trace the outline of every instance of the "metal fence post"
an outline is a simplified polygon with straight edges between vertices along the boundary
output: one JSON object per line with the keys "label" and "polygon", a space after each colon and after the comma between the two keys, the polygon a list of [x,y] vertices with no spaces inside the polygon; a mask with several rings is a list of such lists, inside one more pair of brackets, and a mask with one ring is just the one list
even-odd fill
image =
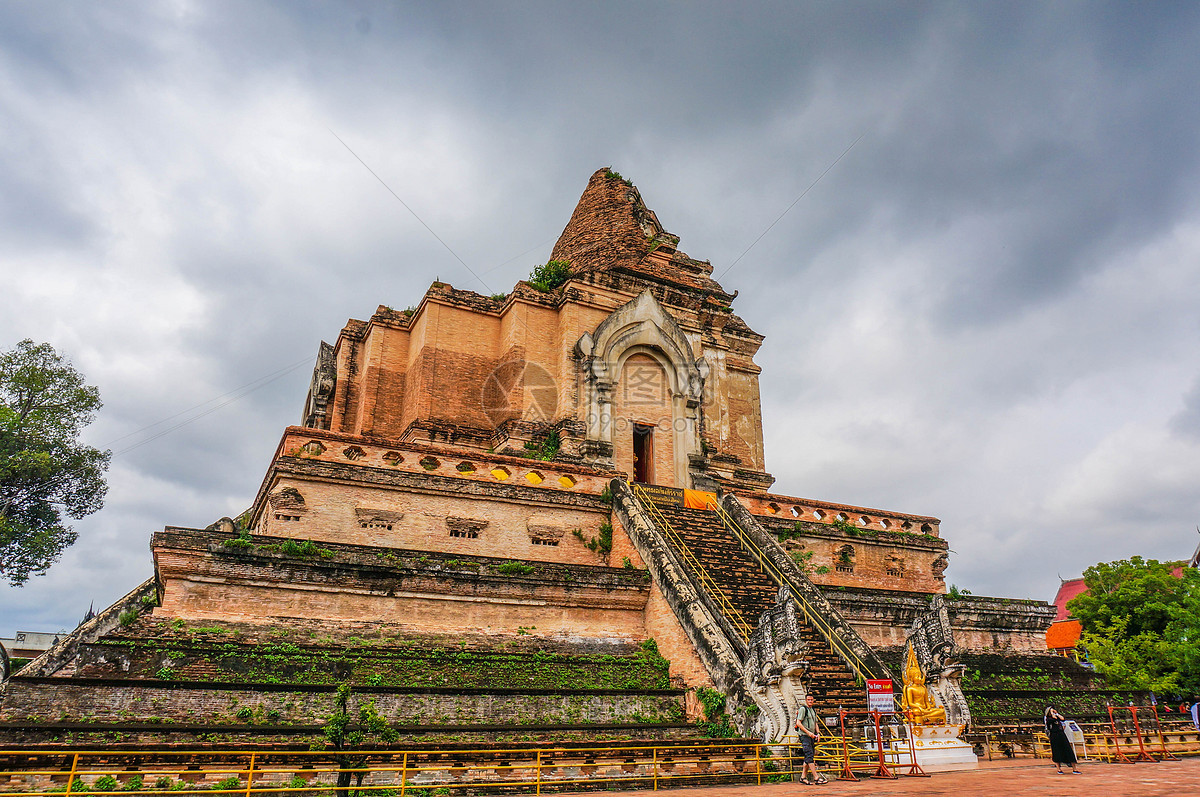
{"label": "metal fence post", "polygon": [[539,748],[536,755],[536,785],[535,794],[540,795],[540,790],[542,775],[542,750]]}
{"label": "metal fence post", "polygon": [[401,774],[401,797],[405,797],[408,763],[408,753],[407,751],[403,754]]}
{"label": "metal fence post", "polygon": [[254,786],[254,758],[259,754],[255,753],[250,753],[250,768],[247,769],[246,774],[246,797],[250,797],[250,792]]}
{"label": "metal fence post", "polygon": [[66,797],[70,797],[71,795],[77,770],[79,758],[79,753],[74,753],[72,767],[69,776],[66,791]]}
{"label": "metal fence post", "polygon": [[252,751],[250,758],[249,769],[248,767],[247,778],[246,797],[250,797],[255,769],[256,753]]}
{"label": "metal fence post", "polygon": [[658,775],[657,752],[657,746],[652,749],[652,772],[653,790],[657,791],[658,785]]}

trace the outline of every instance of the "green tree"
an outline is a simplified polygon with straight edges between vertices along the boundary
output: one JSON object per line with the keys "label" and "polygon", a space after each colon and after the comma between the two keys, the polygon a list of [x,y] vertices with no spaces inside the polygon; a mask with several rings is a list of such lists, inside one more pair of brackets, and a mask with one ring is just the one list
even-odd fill
{"label": "green tree", "polygon": [[364,753],[347,754],[369,744],[383,743],[390,744],[398,740],[398,734],[377,711],[374,700],[359,704],[357,724],[352,724],[353,716],[349,708],[349,701],[353,687],[347,682],[342,682],[337,689],[334,711],[323,728],[323,732],[330,746],[339,753],[334,757],[339,766],[337,793],[340,797],[348,797],[352,776],[356,787],[360,787],[366,773],[362,769],[367,765],[367,757]]}
{"label": "green tree", "polygon": [[1127,560],[1098,564],[1085,570],[1084,578],[1088,591],[1069,602],[1067,608],[1083,627],[1082,641],[1089,659],[1114,687],[1151,690],[1170,694],[1200,692],[1200,572],[1184,567],[1180,576],[1172,574],[1181,565],[1133,557]]}
{"label": "green tree", "polygon": [[77,437],[102,405],[96,387],[85,385],[83,376],[48,344],[36,344],[26,338],[12,350],[0,354],[0,578],[20,586],[32,575],[44,573],[78,537],[63,521],[63,515],[77,520],[102,508],[106,489],[104,475],[111,454],[80,444]]}

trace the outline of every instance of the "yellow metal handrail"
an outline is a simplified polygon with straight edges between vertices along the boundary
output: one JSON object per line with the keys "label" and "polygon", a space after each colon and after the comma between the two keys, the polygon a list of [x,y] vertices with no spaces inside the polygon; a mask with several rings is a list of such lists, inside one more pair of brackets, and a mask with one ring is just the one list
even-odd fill
{"label": "yellow metal handrail", "polygon": [[[129,794],[288,795],[299,792],[308,797],[337,792],[337,775],[351,775],[350,794],[364,797],[378,791],[381,797],[413,797],[441,788],[452,794],[480,788],[524,789],[531,794],[573,786],[660,787],[722,780],[763,781],[797,772],[791,755],[773,757],[768,749],[779,746],[732,741],[721,743],[660,743],[600,744],[576,747],[487,748],[455,750],[393,748],[351,751],[236,749],[170,750],[38,749],[0,750],[0,793],[19,793],[26,797],[70,797],[86,791],[87,797],[122,797]],[[864,740],[831,732],[823,735],[817,746],[817,763],[823,770],[837,770],[843,759],[840,751],[844,743],[851,761],[867,762],[877,753]],[[1086,733],[1089,755],[1110,764],[1117,756],[1109,733]],[[1049,754],[1045,734],[1030,734],[1034,757]],[[908,750],[886,750],[894,765],[904,765]],[[338,765],[338,757],[369,761],[359,766]],[[117,785],[97,789],[96,783],[110,776]],[[1174,755],[1196,755],[1200,750],[1171,750]],[[139,778],[141,789],[129,788],[130,778]],[[985,734],[989,749],[999,741]],[[363,786],[352,785],[362,775]]]}
{"label": "yellow metal handrail", "polygon": [[721,610],[742,638],[743,642],[748,642],[753,630],[739,610],[735,607],[716,582],[695,557],[688,546],[676,533],[666,518],[645,492],[636,483],[626,482],[642,505],[654,518],[661,529],[675,545],[676,549],[685,560],[705,588],[720,605]]}
{"label": "yellow metal handrail", "polygon": [[[36,767],[0,771],[0,782],[13,784],[0,792],[17,791],[25,797],[69,797],[86,792],[89,797],[118,797],[131,793],[244,795],[261,794],[279,795],[336,793],[338,775],[350,775],[349,793],[365,797],[378,790],[382,797],[411,793],[428,794],[430,789],[469,790],[482,786],[526,789],[537,794],[547,786],[558,792],[564,786],[588,784],[662,785],[685,785],[695,780],[758,779],[789,773],[767,763],[787,761],[791,757],[773,758],[766,744],[731,741],[723,743],[618,744],[574,747],[518,748],[487,748],[451,751],[388,749],[349,751],[180,750],[0,751],[0,757],[10,768],[14,761],[43,758],[71,758],[70,770]],[[389,758],[391,762],[350,766],[338,763],[337,758]],[[47,790],[47,781],[68,776],[66,785]],[[118,768],[127,757],[138,769]],[[137,777],[142,788],[129,789],[129,779]],[[362,786],[353,785],[361,776]]]}
{"label": "yellow metal handrail", "polygon": [[735,534],[750,554],[778,585],[788,585],[801,608],[807,621],[815,627],[826,639],[834,650],[854,672],[859,679],[875,678],[869,667],[840,639],[806,599],[801,591],[790,578],[778,569],[774,565],[761,549],[729,514],[717,502],[709,501],[708,506],[712,508],[728,530]]}

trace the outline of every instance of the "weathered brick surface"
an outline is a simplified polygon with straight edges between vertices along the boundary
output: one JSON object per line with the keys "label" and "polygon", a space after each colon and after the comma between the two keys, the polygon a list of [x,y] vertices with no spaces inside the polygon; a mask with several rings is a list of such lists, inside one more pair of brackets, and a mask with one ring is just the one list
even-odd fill
{"label": "weathered brick surface", "polygon": [[[935,518],[903,514],[766,493],[739,493],[738,498],[765,530],[773,532],[788,551],[807,558],[804,563],[813,582],[825,588],[860,588],[932,593],[943,593],[946,589],[944,575],[949,559],[948,543],[937,536],[940,522]],[[838,517],[845,517],[845,523],[834,525]]]}
{"label": "weathered brick surface", "polygon": [[647,481],[658,484],[673,484],[675,468],[675,434],[673,413],[667,377],[660,364],[646,354],[634,354],[625,362],[620,387],[614,392],[611,412],[612,416],[614,445],[613,462],[620,472],[634,472],[634,426],[639,425],[652,428],[652,464]]}
{"label": "weathered brick surface", "polygon": [[[349,322],[336,346],[337,373],[329,428],[335,432],[396,437],[415,423],[442,422],[492,430],[510,418],[552,423],[564,419],[585,422],[578,384],[582,376],[573,352],[576,342],[616,310],[649,288],[687,333],[692,358],[705,357],[711,369],[705,397],[706,437],[711,453],[724,452],[736,459],[745,475],[719,470],[713,474],[734,484],[770,484],[764,465],[757,368],[752,358],[763,340],[729,310],[733,297],[711,279],[711,264],[693,260],[675,249],[678,238],[665,231],[634,189],[600,171],[593,176],[553,255],[572,262],[573,279],[561,288],[545,294],[521,282],[504,301],[434,283],[410,315],[381,307],[368,322]],[[538,381],[511,377],[527,364],[553,381],[551,403],[539,392]],[[655,476],[662,483],[674,483],[678,478],[668,469]],[[494,400],[497,374],[502,383],[500,407]],[[632,461],[627,457],[614,464],[628,471]]]}
{"label": "weathered brick surface", "polygon": [[[607,520],[607,511],[559,504],[539,505],[500,496],[471,495],[452,492],[420,493],[401,490],[279,477],[273,490],[294,489],[303,494],[308,510],[296,521],[280,521],[266,514],[262,528],[271,534],[299,539],[471,555],[595,565],[604,564],[600,555],[588,550],[573,532],[577,529],[588,539],[597,535],[601,524]],[[460,537],[447,518],[471,519],[483,525],[474,537]],[[554,529],[561,533],[556,547],[534,543],[535,532],[530,529]],[[372,510],[382,510],[386,522],[375,522],[370,519]]]}
{"label": "weathered brick surface", "polygon": [[[1054,616],[1054,606],[1043,601],[996,598],[977,596],[962,596],[948,602],[948,611],[957,646],[969,651],[1045,652],[1045,631]],[[828,599],[870,644],[880,647],[903,646],[906,632],[917,615],[928,609],[928,593],[841,587],[824,590]]]}
{"label": "weathered brick surface", "polygon": [[[113,681],[77,682],[65,679],[25,679],[17,677],[8,683],[0,722],[44,722],[49,718],[66,721],[225,724],[246,723],[311,726],[325,721],[334,711],[335,687],[269,686],[216,688],[210,685],[125,682]],[[448,725],[497,724],[518,725],[629,722],[637,715],[648,721],[668,722],[682,720],[682,693],[675,691],[649,692],[581,692],[522,690],[404,690],[362,688],[351,695],[350,714],[357,715],[357,705],[374,700],[377,710],[391,723],[401,725]],[[237,716],[248,708],[251,716],[243,720]]]}
{"label": "weathered brick surface", "polygon": [[[643,615],[649,589],[643,573],[619,568],[547,565],[531,574],[502,572],[507,560],[457,559],[443,553],[434,561],[426,553],[328,543],[330,555],[302,559],[258,548],[230,549],[221,544],[231,538],[197,531],[173,529],[155,535],[152,541],[157,573],[164,586],[163,602],[156,615],[197,619],[265,620],[275,616],[354,620],[366,617],[428,629],[473,629],[515,633],[519,627],[536,627],[541,634],[563,633],[645,639]],[[254,543],[279,544],[283,539],[264,538]]]}

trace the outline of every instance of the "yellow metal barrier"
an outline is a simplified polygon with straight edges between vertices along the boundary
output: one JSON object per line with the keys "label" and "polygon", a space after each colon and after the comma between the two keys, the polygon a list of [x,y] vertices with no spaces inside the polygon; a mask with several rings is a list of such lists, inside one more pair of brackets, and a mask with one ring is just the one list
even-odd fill
{"label": "yellow metal barrier", "polygon": [[744,642],[748,642],[753,629],[743,616],[691,552],[689,547],[677,534],[660,510],[636,483],[626,482],[642,505],[653,517],[661,530],[675,545],[677,550],[701,582],[704,587],[717,602],[728,620],[733,626]]}
{"label": "yellow metal barrier", "polygon": [[[0,793],[20,793],[28,797],[69,797],[85,793],[91,797],[115,797],[132,794],[283,795],[300,792],[308,795],[345,793],[370,797],[426,797],[451,794],[455,790],[489,787],[533,792],[571,790],[586,783],[595,788],[632,788],[789,780],[798,764],[789,747],[785,756],[774,755],[769,745],[729,743],[638,745],[457,750],[269,751],[260,750],[142,751],[0,751]],[[818,763],[834,769],[839,761],[840,737],[825,736],[818,748]]]}

